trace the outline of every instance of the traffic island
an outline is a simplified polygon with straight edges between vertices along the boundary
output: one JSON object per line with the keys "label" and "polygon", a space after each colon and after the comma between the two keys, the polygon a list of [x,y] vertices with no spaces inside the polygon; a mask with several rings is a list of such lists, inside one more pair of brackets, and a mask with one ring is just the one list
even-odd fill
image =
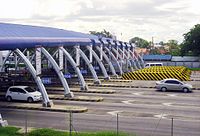
{"label": "traffic island", "polygon": [[19,109],[34,110],[46,111],[57,112],[64,112],[79,113],[87,112],[88,111],[87,107],[71,106],[58,105],[54,105],[51,107],[43,107],[41,103],[22,103],[14,102],[16,103],[12,102],[1,102],[0,105],[1,108],[6,108]]}
{"label": "traffic island", "polygon": [[100,89],[91,89],[86,91],[78,90],[71,89],[72,92],[87,93],[93,93],[106,94],[112,94],[116,92],[117,91],[111,90],[106,90],[102,89],[104,90]]}
{"label": "traffic island", "polygon": [[65,97],[62,95],[49,95],[50,100],[51,99],[58,100],[67,100],[76,101],[80,101],[95,102],[99,102],[103,101],[103,98],[101,97],[95,97],[91,96],[93,97],[85,96],[76,96],[71,98]]}
{"label": "traffic island", "polygon": [[[112,90],[102,89],[91,89],[91,88],[88,90],[81,90],[78,88],[77,88],[73,87],[75,88],[70,88],[70,91],[74,92],[87,93],[93,93],[108,94],[112,94],[116,92],[117,91]],[[47,91],[51,92],[54,91],[63,91],[64,93],[64,88],[62,87],[46,87]]]}

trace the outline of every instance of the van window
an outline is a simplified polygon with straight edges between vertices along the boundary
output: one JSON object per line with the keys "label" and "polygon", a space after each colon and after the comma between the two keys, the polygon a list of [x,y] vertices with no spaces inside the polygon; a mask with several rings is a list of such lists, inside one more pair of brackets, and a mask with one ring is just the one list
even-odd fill
{"label": "van window", "polygon": [[162,64],[156,64],[156,66],[162,66]]}
{"label": "van window", "polygon": [[144,65],[146,66],[144,67],[157,66],[163,66],[163,64],[161,63],[148,63]]}

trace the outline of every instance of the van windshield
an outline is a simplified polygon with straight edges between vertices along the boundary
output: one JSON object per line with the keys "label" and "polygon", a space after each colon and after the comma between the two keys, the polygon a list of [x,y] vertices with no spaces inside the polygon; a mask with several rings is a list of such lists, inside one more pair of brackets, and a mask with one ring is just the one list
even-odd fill
{"label": "van windshield", "polygon": [[35,90],[34,89],[30,87],[26,87],[25,90],[28,92],[35,92]]}

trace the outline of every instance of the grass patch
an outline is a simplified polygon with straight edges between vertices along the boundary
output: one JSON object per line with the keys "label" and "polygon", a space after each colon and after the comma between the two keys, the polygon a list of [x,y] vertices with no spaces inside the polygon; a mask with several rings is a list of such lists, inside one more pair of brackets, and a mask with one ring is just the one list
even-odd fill
{"label": "grass patch", "polygon": [[[29,136],[69,136],[69,132],[66,132],[54,130],[45,128],[46,129],[40,129],[34,130],[27,135]],[[77,132],[79,133],[74,132],[73,131],[72,136],[116,136],[116,132],[104,131],[100,131],[102,132],[79,132],[81,133]],[[133,134],[122,133],[120,132],[118,136],[137,136]]]}
{"label": "grass patch", "polygon": [[[37,129],[33,130],[26,135],[29,136],[68,136],[70,135],[69,132],[56,130],[51,129],[47,128],[43,128],[41,129]],[[115,136],[117,135],[116,132],[112,131],[102,131],[98,132],[74,132],[73,131],[72,136]],[[0,136],[24,136],[24,134],[18,132],[20,128],[12,127],[0,127]],[[119,132],[118,136],[136,136],[135,134],[131,134]]]}
{"label": "grass patch", "polygon": [[188,68],[192,71],[200,71],[200,68]]}
{"label": "grass patch", "polygon": [[0,136],[24,136],[22,134],[18,133],[18,130],[21,128],[11,127],[0,127]]}

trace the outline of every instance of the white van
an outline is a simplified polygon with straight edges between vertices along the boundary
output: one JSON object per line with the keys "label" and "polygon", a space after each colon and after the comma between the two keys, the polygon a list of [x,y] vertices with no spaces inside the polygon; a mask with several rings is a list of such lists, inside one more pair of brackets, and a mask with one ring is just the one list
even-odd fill
{"label": "white van", "polygon": [[145,67],[158,66],[163,66],[163,63],[147,63],[146,62]]}

